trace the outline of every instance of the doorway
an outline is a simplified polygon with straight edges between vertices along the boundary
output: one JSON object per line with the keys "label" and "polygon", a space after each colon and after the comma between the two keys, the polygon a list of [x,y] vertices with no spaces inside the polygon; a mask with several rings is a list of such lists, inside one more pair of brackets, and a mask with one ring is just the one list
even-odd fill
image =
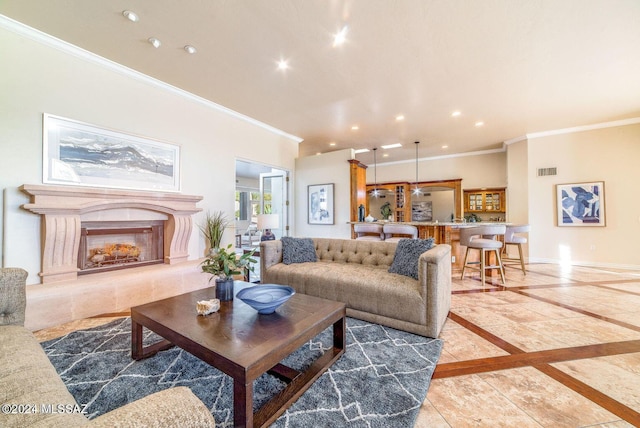
{"label": "doorway", "polygon": [[[289,171],[283,170],[255,162],[244,160],[236,160],[235,218],[236,238],[236,252],[242,252],[258,247],[264,231],[258,227],[258,216],[262,214],[277,214],[277,227],[270,228],[276,239],[289,235],[289,220],[290,216],[289,207]],[[257,271],[251,275],[252,282],[256,276],[259,280],[259,266],[255,266]]]}

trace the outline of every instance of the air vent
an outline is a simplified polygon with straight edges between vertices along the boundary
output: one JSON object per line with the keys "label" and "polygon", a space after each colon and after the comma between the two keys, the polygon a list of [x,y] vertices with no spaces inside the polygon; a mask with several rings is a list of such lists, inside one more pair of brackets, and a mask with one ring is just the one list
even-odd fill
{"label": "air vent", "polygon": [[539,168],[537,171],[537,175],[538,177],[543,176],[550,176],[557,175],[557,168],[555,167],[552,167],[548,168]]}

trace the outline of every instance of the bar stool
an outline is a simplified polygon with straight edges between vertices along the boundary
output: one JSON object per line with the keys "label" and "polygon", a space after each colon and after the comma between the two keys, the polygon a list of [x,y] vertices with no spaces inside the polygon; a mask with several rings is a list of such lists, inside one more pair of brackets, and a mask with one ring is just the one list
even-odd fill
{"label": "bar stool", "polygon": [[372,224],[354,224],[354,231],[356,235],[356,240],[376,241],[380,241],[384,240],[383,226],[380,224],[370,223]]}
{"label": "bar stool", "polygon": [[[522,236],[516,236],[515,233],[528,233],[530,230],[530,225],[526,224],[527,225],[514,225],[506,227],[503,252],[507,254],[507,245],[514,245],[518,247],[519,258],[513,258],[503,257],[503,266],[514,266],[519,264],[525,276],[526,272],[522,248],[522,244],[527,243],[527,238]],[[504,263],[506,261],[517,261],[520,263]]]}
{"label": "bar stool", "polygon": [[[480,264],[479,268],[481,275],[481,281],[484,287],[486,275],[485,272],[488,269],[499,269],[503,285],[506,284],[503,266],[500,255],[503,246],[502,242],[495,238],[499,235],[504,235],[507,228],[503,225],[482,225],[480,226],[460,228],[460,244],[467,247],[464,260],[461,278],[463,280],[466,268],[470,265],[475,265]],[[480,262],[467,262],[469,251],[473,249],[480,251]],[[496,265],[487,264],[487,252],[495,251],[496,259]],[[471,269],[479,269],[474,267]]]}
{"label": "bar stool", "polygon": [[385,241],[396,242],[403,238],[416,239],[418,236],[418,228],[412,225],[396,224],[384,224],[383,229],[385,238]]}

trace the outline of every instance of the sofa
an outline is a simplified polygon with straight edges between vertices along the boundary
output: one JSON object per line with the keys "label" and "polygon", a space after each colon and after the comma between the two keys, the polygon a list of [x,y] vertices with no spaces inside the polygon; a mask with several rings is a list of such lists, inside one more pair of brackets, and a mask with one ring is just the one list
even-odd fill
{"label": "sofa", "polygon": [[283,259],[283,240],[292,238],[282,238],[282,240],[260,242],[260,263],[261,283],[279,284],[293,287],[297,292],[346,303],[348,316],[433,338],[438,337],[449,312],[451,297],[451,247],[446,244],[437,245],[417,256],[417,279],[401,274],[388,272],[394,261],[396,249],[400,243],[393,242],[322,238],[307,238],[315,250],[317,261],[284,264]]}
{"label": "sofa", "polygon": [[[216,425],[211,414],[204,404],[186,387],[171,388],[148,396],[90,420],[81,413],[82,407],[78,405],[64,384],[39,343],[31,332],[24,328],[26,302],[25,287],[27,272],[18,268],[1,268],[0,273],[0,399],[1,410],[0,427],[26,427],[30,426],[67,428],[84,426],[91,427],[212,427]],[[57,411],[44,413],[41,405],[48,406]]]}

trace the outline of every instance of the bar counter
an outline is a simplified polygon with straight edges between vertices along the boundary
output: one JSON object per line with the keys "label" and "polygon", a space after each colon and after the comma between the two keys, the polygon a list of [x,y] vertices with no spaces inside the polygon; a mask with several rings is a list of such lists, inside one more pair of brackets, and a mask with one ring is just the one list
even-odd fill
{"label": "bar counter", "polygon": [[[422,239],[426,239],[430,237],[434,238],[435,243],[439,244],[443,243],[451,245],[452,265],[453,269],[461,269],[465,251],[465,247],[461,247],[459,241],[459,229],[462,228],[478,226],[487,224],[496,225],[509,225],[512,223],[502,222],[469,222],[465,223],[461,222],[399,222],[377,221],[372,223],[385,224],[393,224],[412,225],[418,227],[418,237]],[[347,222],[352,225],[359,224],[368,224],[371,222]],[[355,237],[355,234],[352,227],[352,237]]]}

